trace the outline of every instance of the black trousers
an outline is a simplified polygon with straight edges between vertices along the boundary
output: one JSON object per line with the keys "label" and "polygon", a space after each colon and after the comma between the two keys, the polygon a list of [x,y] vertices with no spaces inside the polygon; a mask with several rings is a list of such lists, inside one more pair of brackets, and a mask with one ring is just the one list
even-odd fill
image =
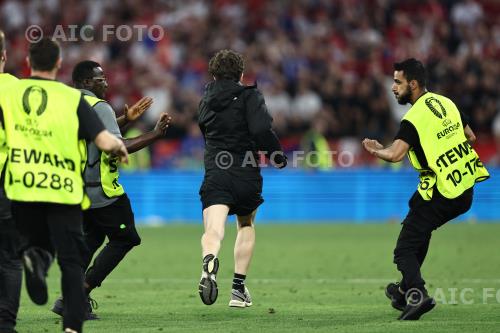
{"label": "black trousers", "polygon": [[82,213],[79,205],[68,205],[48,203],[37,203],[12,201],[12,212],[22,239],[22,251],[32,247],[41,248],[56,256],[61,270],[62,294],[64,299],[63,328],[70,328],[81,333],[83,323],[86,300],[83,286],[84,276],[84,264],[83,259],[88,251],[83,238],[82,221]]}
{"label": "black trousers", "polygon": [[0,332],[10,332],[14,329],[18,312],[22,278],[22,267],[19,254],[19,248],[20,242],[18,233],[13,218],[7,219],[0,219]]}
{"label": "black trousers", "polygon": [[85,241],[89,249],[88,255],[85,259],[85,266],[89,266],[93,256],[103,243],[107,235],[109,241],[96,257],[91,267],[86,271],[85,281],[91,290],[100,286],[103,281],[113,270],[133,247],[140,245],[141,241],[136,229],[133,212],[128,198],[125,193],[117,200],[108,206],[100,208],[90,209],[84,212],[84,229]]}
{"label": "black trousers", "polygon": [[394,262],[399,270],[402,274],[401,288],[405,291],[412,288],[416,288],[424,290],[425,282],[422,277],[420,269],[423,264],[428,251],[432,232],[449,221],[468,211],[471,206],[473,198],[473,187],[454,199],[448,199],[444,197],[435,189],[433,197],[430,201],[423,200],[419,193],[415,192],[409,202],[410,211],[402,223],[402,228],[394,252]]}

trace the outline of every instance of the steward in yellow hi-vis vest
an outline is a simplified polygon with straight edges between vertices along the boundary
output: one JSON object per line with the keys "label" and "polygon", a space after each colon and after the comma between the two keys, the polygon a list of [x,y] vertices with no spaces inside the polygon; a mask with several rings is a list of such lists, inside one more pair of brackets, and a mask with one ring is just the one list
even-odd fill
{"label": "steward in yellow hi-vis vest", "polygon": [[[110,157],[93,142],[87,141],[88,160],[84,175],[86,190],[92,202],[91,207],[83,213],[85,238],[89,251],[85,264],[85,288],[88,295],[101,284],[132,248],[141,244],[141,239],[136,229],[134,216],[130,201],[122,186],[118,182],[118,160]],[[125,114],[117,118],[115,112],[110,104],[105,101],[106,92],[108,84],[101,65],[88,59],[75,65],[72,74],[73,85],[83,93],[85,103],[90,105],[88,112],[98,118],[110,134],[118,141],[123,142],[125,147],[131,153],[145,147],[158,138],[163,136],[170,119],[167,115],[163,115],[158,126],[154,132],[147,135],[129,140],[124,140],[119,129],[130,121],[134,121],[152,104],[152,99],[148,98],[143,99],[131,107],[126,106]],[[63,313],[66,300],[64,297],[57,300],[53,307],[57,312]],[[97,319],[97,315],[91,311],[87,313],[87,318]],[[106,236],[109,240],[103,248],[99,250],[104,241]],[[91,264],[91,258],[95,255],[97,259]]]}
{"label": "steward in yellow hi-vis vest", "polygon": [[[125,193],[122,185],[118,183],[119,174],[118,167],[118,157],[111,158],[109,154],[100,151],[100,156],[99,161],[95,161],[99,163],[100,173],[100,184],[105,195],[111,198],[119,196]],[[100,102],[106,102],[105,100],[92,96],[88,95],[84,95],[85,100],[93,107]]]}
{"label": "steward in yellow hi-vis vest", "polygon": [[[81,140],[93,141],[101,150],[121,156],[120,161],[126,162],[128,153],[124,144],[105,129],[103,124],[83,97],[81,92],[55,80],[62,65],[60,45],[50,38],[42,38],[36,42],[30,43],[27,61],[31,77],[14,83],[0,93],[0,115],[1,125],[5,130],[8,155],[5,169],[5,188],[7,196],[11,201],[12,216],[24,241],[17,250],[24,269],[27,293],[35,304],[44,305],[48,302],[47,273],[55,256],[60,267],[64,305],[59,312],[62,316],[60,332],[83,332],[83,323],[87,316],[88,297],[84,289],[84,263],[90,254],[84,239],[82,205],[84,198],[83,178],[84,152]],[[19,301],[13,298],[12,303]]]}
{"label": "steward in yellow hi-vis vest", "polygon": [[[8,159],[5,186],[7,197],[12,200],[30,202],[39,201],[66,204],[81,204],[84,197],[82,173],[82,163],[85,157],[78,139],[78,125],[77,109],[81,98],[81,93],[77,90],[55,81],[45,80],[24,79],[8,86],[0,95],[0,104],[3,110],[5,131],[8,144]],[[65,105],[60,105],[63,100]]]}
{"label": "steward in yellow hi-vis vest", "polygon": [[465,213],[472,207],[476,183],[487,179],[489,174],[471,145],[477,138],[467,122],[467,118],[450,99],[438,94],[426,91],[426,71],[423,63],[413,58],[394,64],[393,83],[391,89],[399,105],[412,104],[410,108],[401,121],[399,129],[392,143],[386,147],[376,140],[365,138],[362,142],[363,147],[371,154],[385,161],[394,163],[402,160],[407,155],[412,165],[419,172],[420,182],[417,189],[409,200],[409,210],[404,219],[394,252],[394,262],[403,277],[397,282],[388,284],[385,290],[393,308],[400,310],[399,320],[416,320],[435,307],[436,301],[427,292],[420,268],[424,263],[430,244],[432,233],[443,225]]}
{"label": "steward in yellow hi-vis vest", "polygon": [[443,196],[449,199],[456,198],[476,183],[486,179],[490,176],[475,151],[471,146],[464,134],[462,121],[458,109],[450,99],[434,93],[428,92],[419,98],[403,118],[414,126],[418,133],[419,140],[428,163],[428,168],[422,168],[413,148],[409,150],[408,157],[412,165],[420,174],[420,182],[418,190],[424,200],[431,200],[435,185]]}

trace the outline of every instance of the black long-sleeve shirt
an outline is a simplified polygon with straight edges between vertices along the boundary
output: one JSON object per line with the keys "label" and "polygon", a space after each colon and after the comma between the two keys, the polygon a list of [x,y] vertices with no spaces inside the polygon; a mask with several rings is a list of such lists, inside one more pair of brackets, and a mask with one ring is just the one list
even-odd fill
{"label": "black long-sleeve shirt", "polygon": [[240,163],[249,152],[264,151],[266,155],[275,157],[275,163],[281,163],[277,153],[281,153],[282,149],[279,141],[272,128],[272,118],[267,109],[262,93],[254,86],[244,86],[236,82],[228,80],[219,80],[209,83],[206,87],[205,92],[199,104],[198,117],[199,126],[204,136],[206,145],[205,156],[205,166],[207,170],[215,167],[215,156],[222,151],[228,151],[232,156],[235,163]]}

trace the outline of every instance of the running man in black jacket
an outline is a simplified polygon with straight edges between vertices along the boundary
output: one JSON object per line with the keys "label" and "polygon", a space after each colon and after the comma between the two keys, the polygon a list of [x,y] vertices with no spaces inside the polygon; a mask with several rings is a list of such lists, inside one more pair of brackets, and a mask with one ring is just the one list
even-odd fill
{"label": "running man in black jacket", "polygon": [[231,50],[221,50],[209,61],[209,72],[215,80],[208,84],[199,106],[199,125],[205,139],[205,176],[200,189],[200,195],[203,207],[203,219],[205,230],[201,240],[203,260],[202,275],[198,290],[203,303],[210,305],[216,301],[218,293],[216,275],[219,265],[218,254],[224,234],[224,227],[228,215],[237,214],[237,235],[234,250],[235,269],[231,296],[229,306],[236,307],[247,307],[252,305],[251,297],[245,285],[245,279],[252,256],[255,242],[254,218],[259,205],[263,203],[262,193],[262,177],[260,173],[258,151],[263,151],[275,167],[284,168],[287,162],[278,139],[272,129],[272,119],[267,110],[263,96],[256,86],[243,86],[240,82],[243,76],[244,62],[241,55]]}

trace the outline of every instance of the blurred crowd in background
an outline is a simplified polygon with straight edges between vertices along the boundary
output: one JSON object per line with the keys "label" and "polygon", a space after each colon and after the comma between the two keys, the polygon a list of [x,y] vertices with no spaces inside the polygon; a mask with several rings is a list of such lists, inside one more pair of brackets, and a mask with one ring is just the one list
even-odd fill
{"label": "blurred crowd in background", "polygon": [[[131,136],[152,129],[160,112],[167,111],[173,116],[173,123],[166,138],[140,154],[132,168],[159,168],[176,167],[188,169],[202,168],[203,138],[197,126],[197,106],[205,84],[212,79],[207,74],[208,59],[219,49],[230,48],[243,54],[246,61],[244,84],[256,83],[264,94],[268,108],[274,119],[274,126],[287,152],[325,150],[348,151],[353,154],[356,166],[378,163],[361,151],[360,140],[365,137],[375,138],[384,143],[390,143],[397,131],[401,117],[408,108],[397,105],[391,91],[393,63],[413,56],[426,64],[429,72],[428,88],[450,97],[468,118],[479,139],[476,147],[484,162],[500,164],[497,154],[500,149],[500,65],[500,2],[493,0],[438,1],[430,0],[298,0],[294,1],[274,0],[170,0],[160,1],[138,0],[0,0],[0,28],[5,31],[8,41],[8,63],[5,71],[24,77],[29,75],[24,59],[27,52],[26,28],[31,25],[41,26],[46,36],[53,35],[56,25],[92,25],[97,33],[93,41],[60,41],[63,47],[63,67],[58,78],[70,84],[72,67],[80,60],[91,59],[102,64],[109,83],[108,99],[118,113],[144,95],[154,97],[154,105],[127,135]],[[115,38],[105,41],[98,34],[104,25],[161,25],[165,33],[162,39],[135,36],[126,42]]]}

